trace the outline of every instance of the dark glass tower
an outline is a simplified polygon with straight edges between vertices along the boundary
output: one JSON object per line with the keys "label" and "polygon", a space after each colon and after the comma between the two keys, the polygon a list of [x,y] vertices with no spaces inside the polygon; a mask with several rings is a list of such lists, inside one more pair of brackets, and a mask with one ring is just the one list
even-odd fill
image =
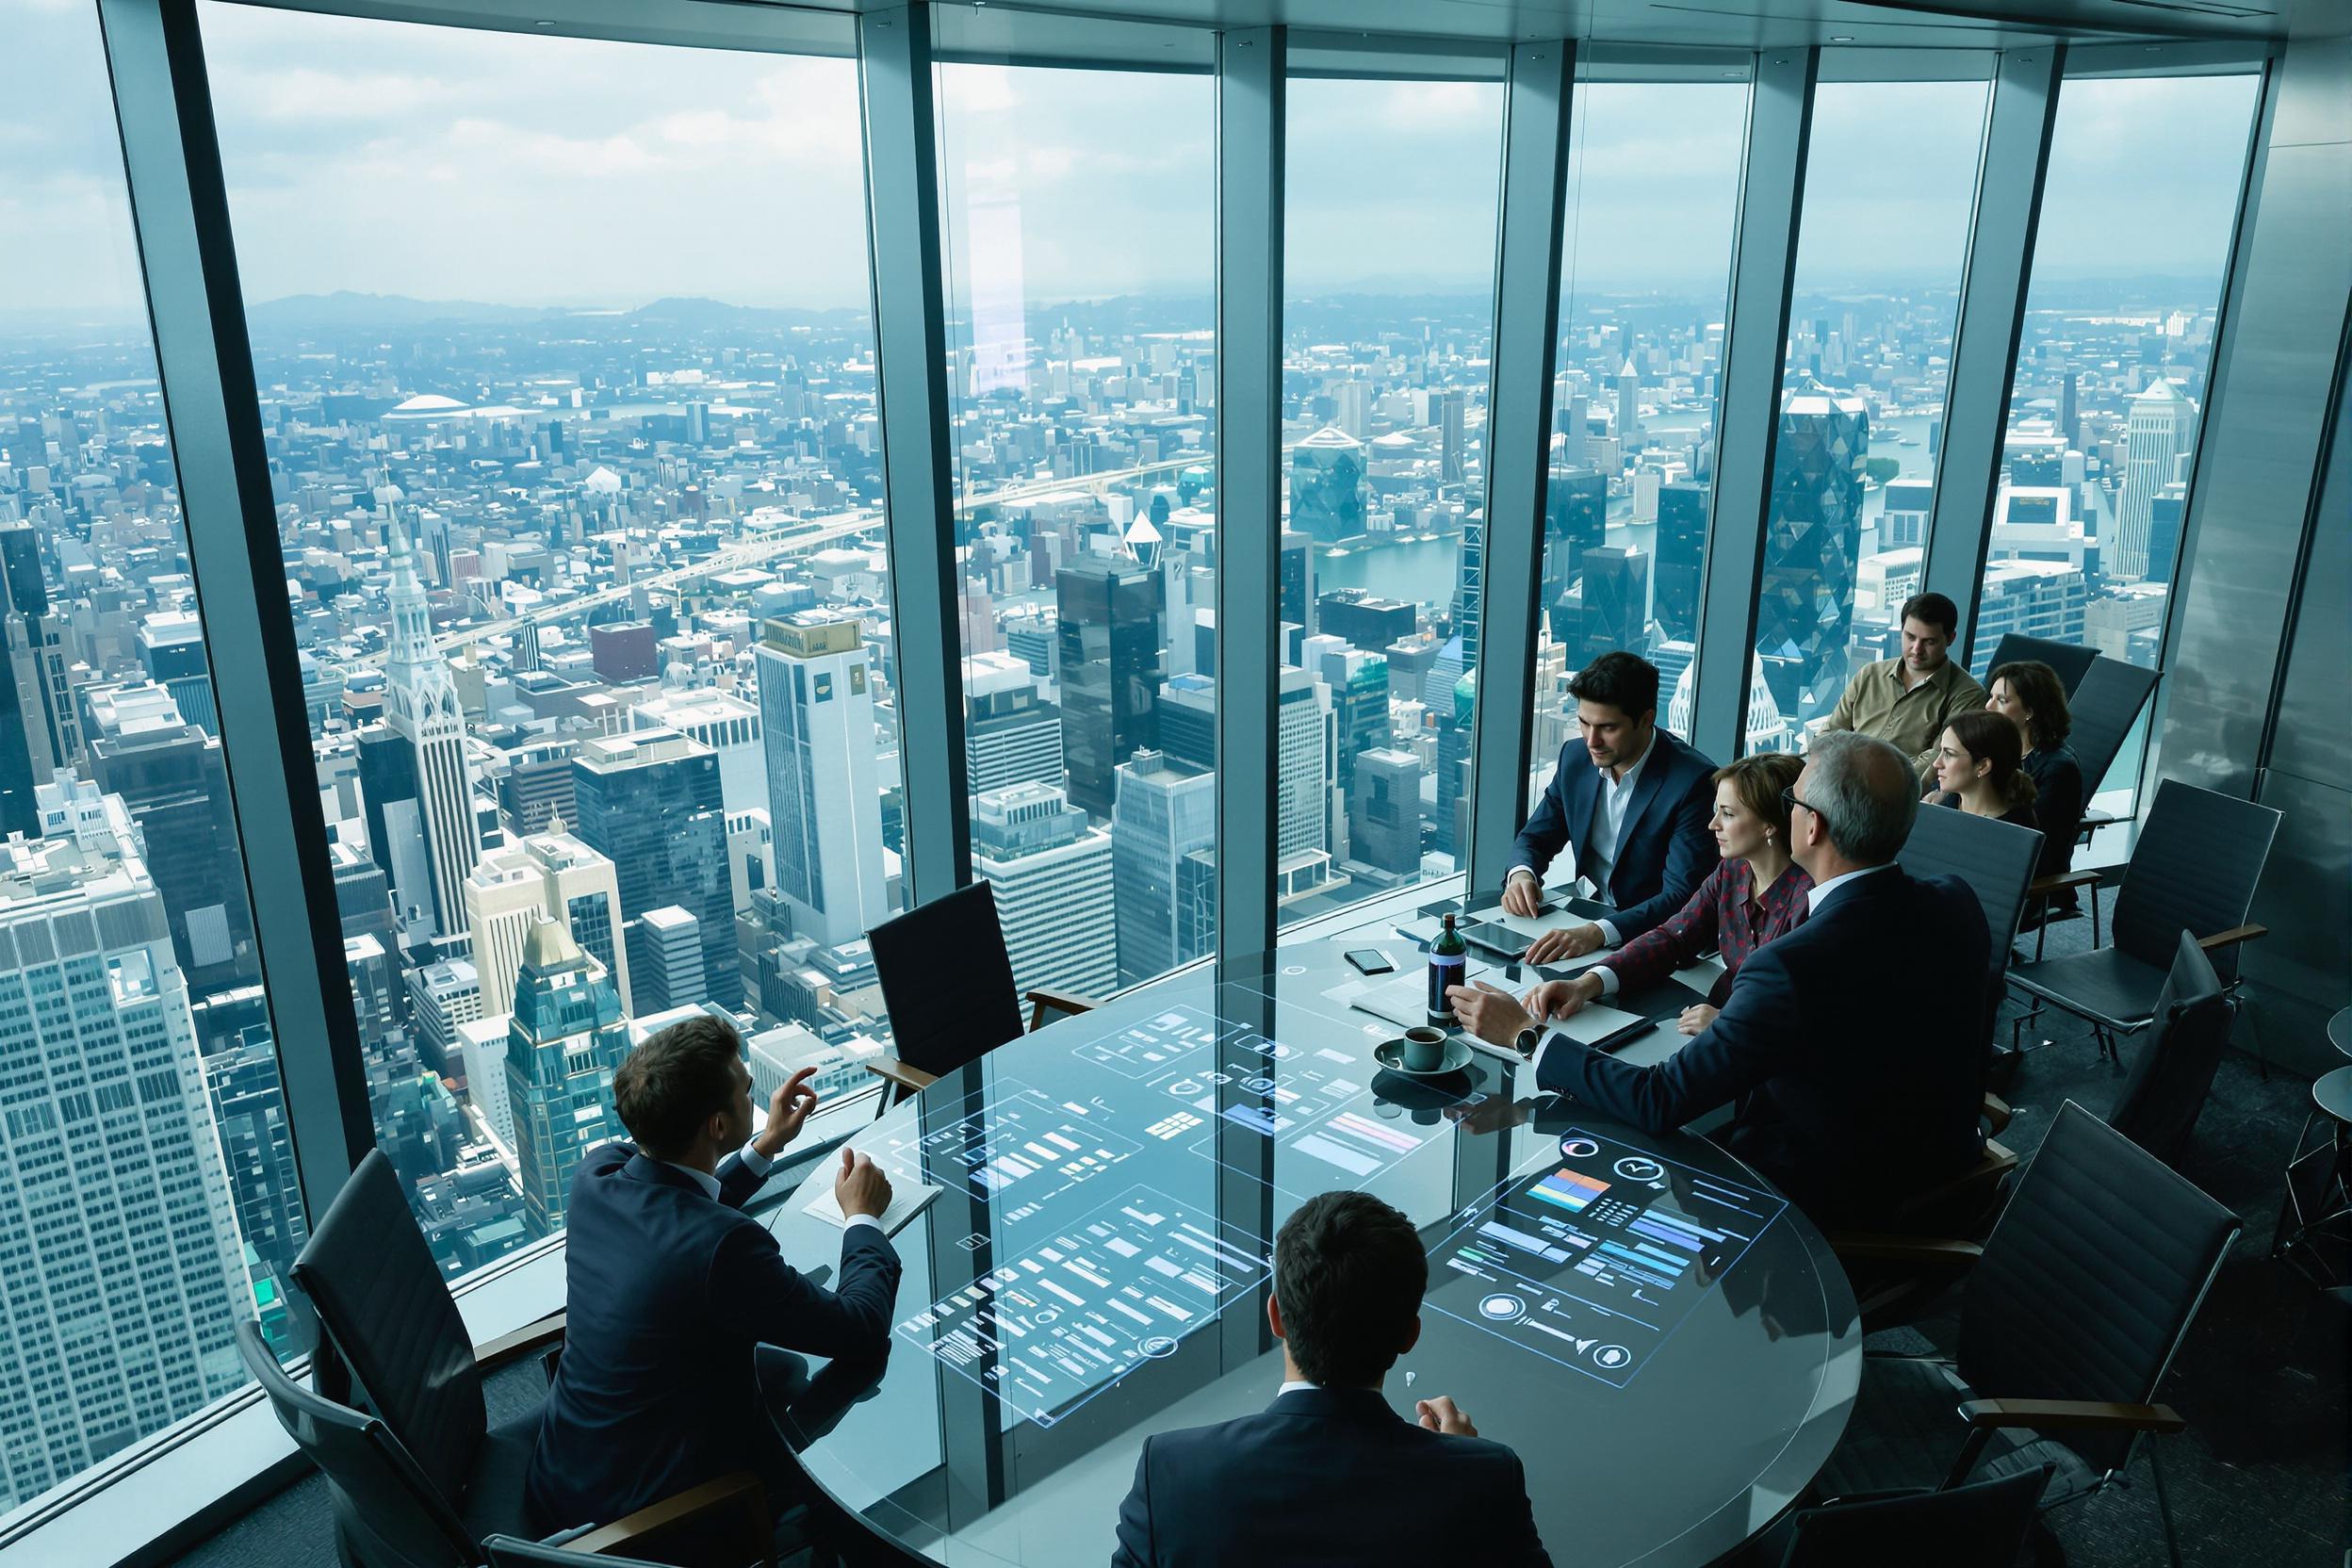
{"label": "dark glass tower", "polygon": [[1665,640],[1695,641],[1709,501],[1708,486],[1678,482],[1660,487],[1656,540],[1656,617]]}
{"label": "dark glass tower", "polygon": [[587,1149],[624,1134],[612,1104],[612,1073],[630,1050],[629,1030],[611,981],[593,972],[590,962],[555,922],[544,922],[532,928],[518,974],[505,1062],[525,1221],[534,1236],[547,1235],[561,1225],[572,1173]]}
{"label": "dark glass tower", "polygon": [[1116,793],[1116,769],[1137,750],[1156,746],[1154,701],[1165,672],[1163,577],[1130,559],[1089,556],[1061,569],[1056,575],[1059,663],[1063,707],[1063,735],[1070,801],[1096,817],[1108,818]]}
{"label": "dark glass tower", "polygon": [[614,863],[624,921],[673,905],[697,919],[708,977],[704,997],[731,1008],[742,1004],[743,981],[734,948],[733,906],[717,755],[710,747],[669,729],[647,729],[589,742],[575,760],[576,836]]}
{"label": "dark glass tower", "polygon": [[1581,570],[1585,552],[1602,547],[1606,537],[1607,480],[1600,472],[1575,466],[1553,466],[1545,491],[1542,603],[1554,642],[1573,647],[1581,641],[1569,594]]}
{"label": "dark glass tower", "polygon": [[1774,446],[1773,475],[1757,613],[1756,650],[1771,678],[1777,668],[1776,696],[1786,686],[1811,698],[1800,710],[1806,717],[1822,706],[1821,692],[1843,684],[1851,627],[1870,424],[1864,400],[1834,392],[1808,377],[1801,377],[1784,390]]}

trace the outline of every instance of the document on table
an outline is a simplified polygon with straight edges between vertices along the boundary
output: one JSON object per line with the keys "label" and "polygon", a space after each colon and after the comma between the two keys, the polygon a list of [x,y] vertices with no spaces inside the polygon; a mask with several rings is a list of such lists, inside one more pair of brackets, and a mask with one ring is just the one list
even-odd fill
{"label": "document on table", "polygon": [[1554,1021],[1552,1026],[1570,1037],[1588,1045],[1599,1045],[1612,1036],[1618,1036],[1637,1025],[1647,1025],[1650,1021],[1641,1016],[1601,1004],[1589,1004],[1567,1019]]}
{"label": "document on table", "polygon": [[[926,1207],[942,1190],[939,1186],[906,1181],[893,1182],[891,1201],[878,1220],[886,1235],[894,1234]],[[837,1228],[846,1228],[847,1218],[838,1202],[831,1187],[827,1185],[810,1201],[804,1205],[804,1212]]]}

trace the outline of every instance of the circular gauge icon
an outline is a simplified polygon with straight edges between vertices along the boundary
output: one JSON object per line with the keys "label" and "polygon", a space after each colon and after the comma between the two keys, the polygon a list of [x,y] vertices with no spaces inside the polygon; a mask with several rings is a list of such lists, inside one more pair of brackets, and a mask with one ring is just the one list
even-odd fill
{"label": "circular gauge icon", "polygon": [[1526,1315],[1526,1303],[1521,1298],[1506,1293],[1497,1293],[1483,1298],[1478,1306],[1483,1318],[1495,1321],[1514,1321]]}
{"label": "circular gauge icon", "polygon": [[1624,1157],[1615,1163],[1614,1169],[1617,1175],[1626,1180],[1642,1182],[1654,1181],[1663,1175],[1663,1166],[1656,1160],[1639,1155]]}
{"label": "circular gauge icon", "polygon": [[1167,1086],[1168,1093],[1180,1097],[1191,1097],[1202,1093],[1202,1085],[1191,1078],[1180,1078]]}
{"label": "circular gauge icon", "polygon": [[1596,1364],[1606,1369],[1619,1369],[1630,1362],[1630,1353],[1625,1348],[1612,1344],[1600,1346],[1592,1351],[1592,1358]]}
{"label": "circular gauge icon", "polygon": [[1571,1135],[1561,1139],[1560,1150],[1563,1156],[1572,1159],[1588,1158],[1598,1153],[1598,1143],[1588,1137]]}
{"label": "circular gauge icon", "polygon": [[1049,1306],[1038,1309],[1031,1316],[1030,1321],[1036,1325],[1047,1325],[1058,1320],[1058,1309]]}
{"label": "circular gauge icon", "polygon": [[1177,1347],[1177,1342],[1171,1338],[1160,1335],[1145,1337],[1138,1345],[1139,1353],[1150,1359],[1162,1359],[1173,1354]]}
{"label": "circular gauge icon", "polygon": [[1294,976],[1300,975],[1306,972],[1305,967],[1301,965],[1291,965],[1283,967],[1282,972],[1285,975]]}

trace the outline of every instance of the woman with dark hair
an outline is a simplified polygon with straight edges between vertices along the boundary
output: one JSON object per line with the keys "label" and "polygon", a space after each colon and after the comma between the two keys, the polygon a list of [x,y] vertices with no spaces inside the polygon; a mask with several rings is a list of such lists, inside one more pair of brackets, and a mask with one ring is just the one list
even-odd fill
{"label": "woman with dark hair", "polygon": [[1712,773],[1715,804],[1708,823],[1720,855],[1719,864],[1678,912],[1577,976],[1549,1015],[1559,1019],[1618,990],[1654,986],[1711,950],[1720,951],[1724,972],[1707,1003],[1686,1007],[1678,1022],[1683,1035],[1697,1035],[1712,1021],[1738,969],[1756,949],[1804,922],[1812,880],[1789,857],[1789,806],[1784,796],[1803,773],[1803,760],[1795,756],[1767,753],[1744,757]]}
{"label": "woman with dark hair", "polygon": [[2038,791],[2033,779],[2022,768],[2023,743],[2016,726],[1999,713],[1981,709],[1955,716],[1943,729],[1935,758],[1935,784],[1921,799],[2039,831],[2040,825],[2033,807]]}
{"label": "woman with dark hair", "polygon": [[[2046,838],[2035,876],[2061,874],[2068,871],[2085,808],[2085,786],[2079,761],[2066,743],[2070,730],[2070,716],[2064,683],[2049,664],[2028,661],[2004,663],[1990,672],[1987,710],[2007,718],[2018,730],[2025,749],[2021,765],[2036,785],[2035,821]],[[2074,890],[2066,888],[2051,901],[2053,908],[2070,911],[2076,906]]]}

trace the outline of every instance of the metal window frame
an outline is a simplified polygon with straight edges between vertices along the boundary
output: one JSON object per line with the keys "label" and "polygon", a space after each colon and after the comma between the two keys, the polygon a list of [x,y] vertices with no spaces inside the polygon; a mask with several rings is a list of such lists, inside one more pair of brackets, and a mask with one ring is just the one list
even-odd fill
{"label": "metal window frame", "polygon": [[1690,743],[1708,756],[1737,758],[1743,743],[1780,389],[1791,304],[1820,49],[1766,51],[1754,71],[1726,328],[1721,423],[1700,594]]}
{"label": "metal window frame", "polygon": [[2002,54],[1996,71],[1981,152],[1970,232],[1955,320],[1940,459],[1936,466],[1922,569],[1921,589],[1945,594],[1962,612],[1956,656],[1968,664],[1981,595],[2047,173],[2048,158],[2066,61],[2065,45],[2028,47]]}
{"label": "metal window frame", "polygon": [[1287,29],[1270,26],[1228,31],[1220,36],[1216,102],[1217,518],[1216,764],[1217,953],[1221,959],[1272,949],[1276,939],[1276,688],[1280,588],[1282,350],[1287,80]]}
{"label": "metal window frame", "polygon": [[1506,90],[1486,449],[1481,620],[1471,748],[1471,821],[1464,886],[1472,890],[1501,885],[1525,812],[1533,717],[1533,675],[1560,310],[1566,175],[1577,49],[1568,40],[1517,43],[1511,51]]}

